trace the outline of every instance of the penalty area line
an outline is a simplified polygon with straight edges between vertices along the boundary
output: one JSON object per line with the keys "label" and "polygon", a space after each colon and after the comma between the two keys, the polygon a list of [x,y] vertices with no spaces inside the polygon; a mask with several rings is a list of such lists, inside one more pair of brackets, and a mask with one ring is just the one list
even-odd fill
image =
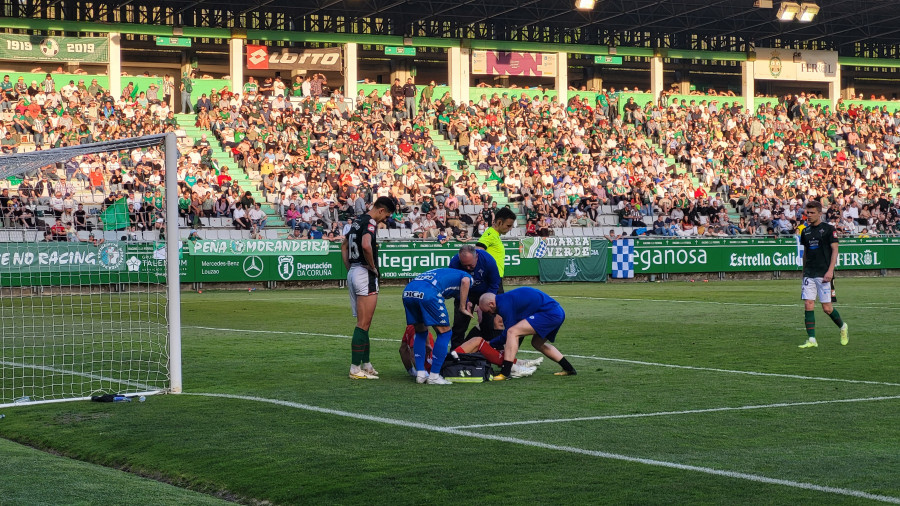
{"label": "penalty area line", "polygon": [[104,376],[70,370],[51,367],[5,361],[0,361],[0,365],[38,370],[82,377],[94,380],[105,381],[118,384],[126,385],[148,390],[154,390],[151,386],[136,382]]}
{"label": "penalty area line", "polygon": [[550,419],[544,419],[469,425],[449,427],[451,429],[467,429],[493,427],[502,427],[522,425],[545,424],[587,421],[595,421],[677,415],[684,415],[764,409],[768,409],[831,404],[880,401],[900,399],[900,396],[883,396],[874,397],[813,401],[794,402],[790,403],[777,403],[758,405],[750,405],[735,407],[726,407],[686,410],[680,411],[669,411],[612,415]]}
{"label": "penalty area line", "polygon": [[755,376],[784,378],[806,380],[837,382],[856,384],[863,384],[885,386],[900,386],[900,383],[845,379],[797,375],[790,374],[735,370],[716,368],[659,363],[626,359],[576,355],[567,354],[566,357],[604,361],[638,365],[702,371]]}
{"label": "penalty area line", "polygon": [[[594,360],[639,365],[712,372],[721,373],[768,377],[775,377],[804,380],[839,382],[855,384],[863,384],[885,386],[900,386],[900,383],[884,382],[808,376],[788,374],[737,370],[659,363],[626,359],[566,354],[566,357],[588,360]],[[251,333],[309,336],[320,336],[348,339],[352,336],[310,332],[236,329],[208,327],[202,326],[184,326],[185,329],[198,329],[222,332]],[[374,341],[400,342],[400,339],[380,338],[369,338]],[[529,350],[520,350],[520,353],[540,354],[540,352]]]}
{"label": "penalty area line", "polygon": [[[637,302],[683,303],[735,306],[768,307],[797,308],[802,306],[799,304],[782,304],[760,303],[727,302],[717,301],[684,300],[664,299],[626,298],[604,297],[579,296],[553,295],[552,298],[569,298],[587,300]],[[900,309],[899,307],[877,305],[873,306],[857,305],[840,305],[841,308],[890,310],[891,309]]]}
{"label": "penalty area line", "polygon": [[[221,332],[250,333],[267,334],[288,335],[311,336],[317,336],[349,339],[352,337],[347,335],[330,334],[313,332],[291,331],[258,330],[242,329],[234,329],[220,328],[201,326],[184,326],[185,329],[197,329]],[[400,342],[400,339],[374,338],[369,337],[371,341],[377,341]]]}
{"label": "penalty area line", "polygon": [[852,489],[833,487],[745,473],[644,458],[561,445],[557,445],[518,438],[480,433],[422,423],[376,416],[339,410],[282,400],[240,395],[211,393],[185,393],[183,395],[251,401],[271,404],[325,414],[392,425],[485,440],[508,443],[599,458],[700,473],[760,483],[853,497],[900,505],[900,497],[879,495]]}

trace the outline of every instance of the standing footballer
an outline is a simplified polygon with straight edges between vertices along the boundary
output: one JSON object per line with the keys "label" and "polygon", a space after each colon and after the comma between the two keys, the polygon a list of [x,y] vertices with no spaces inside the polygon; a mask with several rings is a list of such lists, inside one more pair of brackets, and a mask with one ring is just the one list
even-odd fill
{"label": "standing footballer", "polygon": [[351,363],[349,377],[353,379],[378,379],[378,373],[370,362],[370,342],[368,332],[377,303],[379,273],[377,259],[377,243],[376,236],[377,224],[384,221],[395,212],[396,207],[392,200],[387,197],[379,197],[374,203],[370,211],[361,215],[351,226],[342,243],[341,248],[343,262],[348,271],[347,282],[353,315],[358,319],[351,341]]}
{"label": "standing footballer", "polygon": [[824,311],[840,329],[841,344],[845,345],[849,343],[848,327],[832,304],[832,295],[834,272],[838,255],[838,242],[834,235],[834,228],[822,220],[822,206],[820,202],[811,200],[805,205],[809,225],[801,231],[800,240],[805,249],[803,257],[804,265],[803,269],[802,296],[805,306],[805,321],[808,339],[800,348],[812,348],[818,346],[815,335],[815,315],[814,310],[817,296]]}

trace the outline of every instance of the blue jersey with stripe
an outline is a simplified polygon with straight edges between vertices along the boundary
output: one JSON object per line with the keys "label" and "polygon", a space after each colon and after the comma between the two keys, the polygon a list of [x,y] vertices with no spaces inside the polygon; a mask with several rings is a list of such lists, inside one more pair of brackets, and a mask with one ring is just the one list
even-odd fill
{"label": "blue jersey with stripe", "polygon": [[555,310],[561,307],[557,301],[541,291],[530,287],[520,287],[496,296],[496,312],[502,317],[506,330],[522,320],[538,313]]}
{"label": "blue jersey with stripe", "polygon": [[[472,272],[473,282],[469,292],[469,300],[477,303],[481,295],[488,292],[496,294],[499,289],[501,279],[495,259],[487,251],[476,248],[477,262],[474,271]],[[465,267],[461,264],[458,253],[450,261],[449,267],[467,272]]]}
{"label": "blue jersey with stripe", "polygon": [[471,286],[472,281],[472,277],[469,273],[457,269],[447,268],[440,268],[428,271],[417,276],[407,284],[405,291],[426,291],[437,294],[444,298],[451,298],[458,297],[462,280],[468,278]]}

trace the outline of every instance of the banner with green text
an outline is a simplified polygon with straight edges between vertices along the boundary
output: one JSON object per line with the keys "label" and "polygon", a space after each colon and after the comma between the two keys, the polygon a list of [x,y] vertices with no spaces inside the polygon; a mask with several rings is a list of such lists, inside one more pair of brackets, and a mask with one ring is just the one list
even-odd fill
{"label": "banner with green text", "polygon": [[[410,278],[434,268],[447,267],[452,257],[456,254],[463,243],[451,242],[443,244],[436,242],[387,242],[379,244],[379,268],[382,279],[396,278]],[[538,276],[538,260],[533,258],[523,258],[519,251],[519,241],[503,241],[506,249],[505,268],[504,277],[529,276]]]}
{"label": "banner with green text", "polygon": [[105,63],[109,61],[109,39],[102,37],[60,37],[52,36],[0,34],[0,60],[6,60],[40,62],[80,62]]}
{"label": "banner with green text", "polygon": [[254,253],[227,255],[192,255],[194,274],[192,281],[201,282],[245,282],[338,280],[346,278],[346,272],[341,256],[340,250],[337,249],[326,254],[313,257],[304,253],[269,255]]}
{"label": "banner with green text", "polygon": [[207,256],[222,255],[257,255],[268,256],[291,255],[325,255],[330,251],[331,243],[326,240],[280,240],[214,239],[210,240],[189,241],[189,250],[192,255],[203,255]]}
{"label": "banner with green text", "polygon": [[[165,249],[161,243],[108,241],[98,246],[87,243],[0,243],[0,286],[46,286],[127,283],[164,283],[166,271]],[[184,247],[179,264],[182,282],[239,282],[341,280],[347,277],[338,244],[313,241],[240,241],[205,241]],[[636,274],[775,271],[799,270],[797,244],[793,238],[779,239],[651,239],[635,241],[634,268]],[[568,258],[526,258],[520,254],[518,241],[506,241],[506,277],[541,277],[543,281],[601,280],[610,272],[611,254],[604,241],[594,240],[587,255]],[[381,279],[407,279],[431,269],[447,266],[463,243],[411,242],[384,242],[378,245]],[[842,239],[839,247],[838,270],[900,269],[900,238],[874,238],[870,239]]]}
{"label": "banner with green text", "polygon": [[[88,243],[0,243],[0,286],[46,286],[127,283],[164,283],[166,275],[165,249],[159,244],[151,242],[132,243],[109,241],[98,246]],[[181,258],[181,275],[187,278],[191,275],[189,258]]]}
{"label": "banner with green text", "polygon": [[569,281],[602,282],[606,281],[609,274],[607,257],[609,253],[607,240],[592,240],[588,249],[588,256],[574,256],[569,258],[551,257],[544,257],[539,260],[539,273],[541,282],[560,282]]}
{"label": "banner with green text", "polygon": [[[731,239],[643,239],[635,241],[634,274],[669,273],[723,272],[788,271],[801,270],[802,262],[798,253],[797,241],[793,238],[751,238]],[[863,269],[900,269],[900,238],[886,237],[866,239],[840,239],[837,266],[838,270]]]}
{"label": "banner with green text", "polygon": [[519,248],[520,254],[523,258],[563,258],[586,257],[591,255],[592,239],[589,237],[525,237],[520,240]]}

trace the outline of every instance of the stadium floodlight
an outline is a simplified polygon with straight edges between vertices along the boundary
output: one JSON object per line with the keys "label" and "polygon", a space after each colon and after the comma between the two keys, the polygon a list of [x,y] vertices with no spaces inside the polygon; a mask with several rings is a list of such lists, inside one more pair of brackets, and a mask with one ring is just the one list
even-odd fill
{"label": "stadium floodlight", "polygon": [[779,9],[777,13],[777,18],[781,21],[786,22],[793,21],[800,12],[801,8],[800,4],[793,2],[782,2]]}
{"label": "stadium floodlight", "polygon": [[797,18],[799,22],[811,22],[818,13],[820,8],[819,6],[813,3],[802,3],[800,12]]}
{"label": "stadium floodlight", "polygon": [[587,11],[592,10],[595,6],[597,0],[575,0],[575,8],[578,10]]}
{"label": "stadium floodlight", "polygon": [[134,396],[165,392],[182,392],[180,322],[180,242],[177,170],[179,156],[176,133],[165,133],[0,156],[0,179],[22,179],[22,175],[88,156],[144,149],[164,153],[165,185],[163,213],[156,222],[165,228],[164,239],[155,232],[128,232],[129,218],[124,196],[101,213],[102,229],[75,232],[71,242],[36,242],[37,229],[4,230],[0,245],[0,406],[82,400],[101,393]]}

